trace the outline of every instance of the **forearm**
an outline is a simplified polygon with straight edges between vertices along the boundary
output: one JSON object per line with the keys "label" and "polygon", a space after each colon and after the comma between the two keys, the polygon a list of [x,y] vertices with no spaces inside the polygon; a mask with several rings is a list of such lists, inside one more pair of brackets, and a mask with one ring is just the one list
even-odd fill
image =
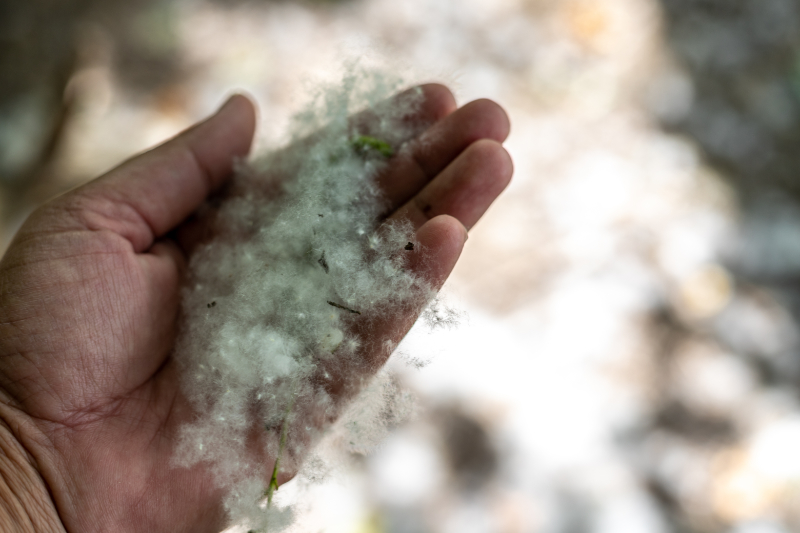
{"label": "forearm", "polygon": [[25,450],[17,440],[8,426],[0,420],[0,531],[7,532],[56,533],[66,532],[44,481],[34,466]]}

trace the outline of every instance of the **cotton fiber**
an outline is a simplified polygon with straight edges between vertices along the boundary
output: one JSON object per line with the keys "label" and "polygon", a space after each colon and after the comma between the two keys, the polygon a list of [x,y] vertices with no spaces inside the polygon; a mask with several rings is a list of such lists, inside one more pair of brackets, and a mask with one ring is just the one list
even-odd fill
{"label": "cotton fiber", "polygon": [[[287,146],[248,165],[242,164],[220,200],[211,201],[200,214],[208,222],[210,238],[196,249],[190,259],[188,281],[182,296],[183,316],[176,357],[183,371],[183,389],[199,415],[182,430],[175,464],[186,467],[202,462],[210,465],[215,481],[228,491],[227,508],[232,520],[246,522],[251,529],[277,531],[288,522],[285,510],[266,507],[276,486],[268,482],[278,457],[280,472],[293,472],[332,419],[345,409],[332,384],[347,383],[369,374],[364,364],[365,354],[393,348],[369,342],[358,333],[377,321],[411,309],[422,309],[433,295],[430,285],[407,268],[411,250],[420,250],[410,223],[384,221],[388,206],[375,180],[409,139],[429,125],[410,119],[421,105],[422,91],[409,91],[388,105],[385,100],[400,87],[400,81],[378,72],[352,69],[338,86],[319,89],[310,106],[293,120]],[[351,439],[373,440],[368,425],[362,421]],[[360,119],[352,120],[354,113],[372,110]]]}

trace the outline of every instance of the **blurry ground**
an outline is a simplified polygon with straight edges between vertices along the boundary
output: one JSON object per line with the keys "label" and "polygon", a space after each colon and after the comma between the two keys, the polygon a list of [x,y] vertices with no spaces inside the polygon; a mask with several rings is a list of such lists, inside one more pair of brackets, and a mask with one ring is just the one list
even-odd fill
{"label": "blurry ground", "polygon": [[[446,293],[469,315],[456,330],[432,333],[420,328],[407,339],[395,364],[421,406],[417,421],[398,428],[379,450],[313,489],[314,510],[302,519],[303,530],[350,533],[587,532],[774,533],[800,530],[800,101],[800,0],[482,0],[218,1],[0,0],[0,249],[34,205],[105,170],[118,161],[174,133],[214,109],[231,89],[247,89],[261,104],[261,143],[276,142],[289,114],[300,105],[307,80],[326,76],[339,58],[377,45],[397,68],[452,84],[461,102],[482,96],[497,99],[510,113],[514,130],[507,144],[516,164],[516,180],[474,231]],[[416,371],[402,360],[431,361]]]}

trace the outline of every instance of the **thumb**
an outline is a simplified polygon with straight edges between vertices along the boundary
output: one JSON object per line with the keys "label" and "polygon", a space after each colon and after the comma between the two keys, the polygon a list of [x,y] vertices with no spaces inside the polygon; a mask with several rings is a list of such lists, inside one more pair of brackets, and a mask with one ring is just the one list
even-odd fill
{"label": "thumb", "polygon": [[155,240],[175,227],[197,208],[205,198],[231,175],[234,159],[248,155],[255,130],[255,109],[253,103],[245,96],[237,94],[231,97],[215,114],[153,149],[129,160],[105,175],[75,190],[60,200],[70,203],[69,210],[83,227],[93,230],[105,229],[119,234],[131,242],[136,253],[147,250]]}

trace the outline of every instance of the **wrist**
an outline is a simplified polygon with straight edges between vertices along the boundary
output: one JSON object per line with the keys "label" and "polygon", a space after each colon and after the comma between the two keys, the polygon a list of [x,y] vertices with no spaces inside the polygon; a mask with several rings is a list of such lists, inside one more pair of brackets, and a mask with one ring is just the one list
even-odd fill
{"label": "wrist", "polygon": [[0,419],[0,531],[27,533],[64,533],[65,530],[46,485],[29,455],[14,435],[9,426]]}

